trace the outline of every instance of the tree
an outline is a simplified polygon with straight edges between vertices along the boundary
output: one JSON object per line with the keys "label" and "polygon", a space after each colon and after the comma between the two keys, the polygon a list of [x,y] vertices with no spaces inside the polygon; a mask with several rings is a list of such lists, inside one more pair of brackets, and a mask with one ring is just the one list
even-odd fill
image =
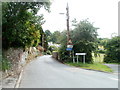
{"label": "tree", "polygon": [[[3,31],[2,29],[3,48],[6,49],[10,47],[21,47],[25,48],[26,46],[28,47],[32,46],[36,46],[40,41],[40,40],[41,24],[43,23],[42,19],[43,21],[43,17],[42,15],[40,16],[36,16],[37,12],[38,12],[39,8],[44,7],[47,11],[49,7],[49,2],[5,2],[3,3],[2,4],[2,13],[3,11],[2,18],[2,27]],[[38,27],[39,25],[40,27]]]}
{"label": "tree", "polygon": [[60,44],[60,40],[62,40],[60,38],[61,36],[61,32],[59,31],[55,31],[52,33],[48,30],[46,30],[45,33],[47,37],[47,41],[50,42],[57,43],[55,44]]}
{"label": "tree", "polygon": [[60,31],[56,31],[52,34],[52,38],[51,38],[53,42],[54,43],[55,43],[59,44],[60,42],[60,35],[61,35]]}
{"label": "tree", "polygon": [[54,42],[52,43],[60,44],[60,38],[61,34],[60,31],[57,31],[53,32],[51,36],[49,41]]}
{"label": "tree", "polygon": [[78,23],[75,17],[72,21],[72,26],[77,26]]}
{"label": "tree", "polygon": [[45,31],[46,37],[48,42],[51,42],[51,37],[52,33],[48,30]]}
{"label": "tree", "polygon": [[90,63],[91,61],[92,63],[92,52],[96,51],[96,47],[97,47],[96,43],[97,39],[97,35],[98,35],[96,30],[99,28],[94,27],[92,23],[91,23],[86,19],[87,20],[80,21],[72,32],[72,36],[71,34],[72,38],[72,40],[74,45],[73,49],[75,53],[79,52],[83,53],[87,53],[86,58],[86,62]]}
{"label": "tree", "polygon": [[104,61],[108,63],[108,62],[111,63],[120,63],[120,59],[119,55],[120,51],[120,37],[119,36],[115,36],[117,37],[113,37],[112,39],[109,39],[105,47],[106,51],[107,49],[106,54],[104,58]]}
{"label": "tree", "polygon": [[46,36],[51,36],[52,33],[48,30],[45,31]]}
{"label": "tree", "polygon": [[[87,19],[82,21],[81,21],[78,23],[77,24],[76,22],[75,29],[70,32],[71,34],[72,41],[74,45],[73,48],[74,52],[76,53],[80,52],[78,53],[87,53],[86,58],[86,62],[91,63],[92,63],[92,52],[96,51],[97,44],[96,46],[97,38],[97,31],[95,31],[99,28],[94,27],[92,23],[90,23]],[[70,60],[69,55],[69,51],[66,51],[67,43],[66,38],[67,38],[65,34],[67,33],[63,34],[65,35],[63,40],[65,40],[62,44],[60,51],[60,55],[63,61],[64,59],[69,60]]]}

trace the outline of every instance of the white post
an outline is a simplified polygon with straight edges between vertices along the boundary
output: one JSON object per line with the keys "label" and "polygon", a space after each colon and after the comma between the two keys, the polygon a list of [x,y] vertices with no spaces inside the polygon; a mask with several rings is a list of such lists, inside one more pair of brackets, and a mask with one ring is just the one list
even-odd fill
{"label": "white post", "polygon": [[78,54],[77,56],[77,64],[78,62]]}
{"label": "white post", "polygon": [[74,54],[74,50],[73,53],[73,63],[75,63]]}
{"label": "white post", "polygon": [[71,58],[71,51],[69,51],[69,54]]}
{"label": "white post", "polygon": [[83,60],[84,65],[85,63],[85,54],[83,57],[84,62]]}

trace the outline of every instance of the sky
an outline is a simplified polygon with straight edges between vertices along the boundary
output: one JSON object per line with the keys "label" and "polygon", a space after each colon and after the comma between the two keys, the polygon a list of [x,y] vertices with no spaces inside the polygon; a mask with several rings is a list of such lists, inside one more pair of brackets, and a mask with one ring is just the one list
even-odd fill
{"label": "sky", "polygon": [[[88,21],[89,21],[94,24],[92,25],[95,27],[101,28],[97,30],[99,37],[104,38],[111,38],[111,34],[114,33],[118,34],[118,4],[119,0],[52,0],[52,4],[50,10],[52,11],[49,13],[43,9],[42,9],[37,13],[39,14],[37,15],[44,14],[44,18],[46,21],[44,25],[42,26],[44,31],[46,30],[50,30],[52,32],[57,31],[55,30],[61,31],[66,30],[66,29],[66,8],[67,2],[69,6],[70,22],[70,29],[73,29],[71,20],[72,21],[75,17],[76,18],[78,22],[85,19],[89,18]],[[65,14],[59,14],[61,13],[65,13]]]}

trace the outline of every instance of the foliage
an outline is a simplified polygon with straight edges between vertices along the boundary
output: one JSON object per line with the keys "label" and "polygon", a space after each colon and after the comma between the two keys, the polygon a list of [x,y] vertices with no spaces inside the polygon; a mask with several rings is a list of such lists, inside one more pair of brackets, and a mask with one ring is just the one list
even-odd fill
{"label": "foliage", "polygon": [[59,50],[59,55],[61,63],[62,62],[68,62],[72,61],[72,57],[69,56],[69,51],[66,51],[66,47],[67,49],[66,45],[62,45]]}
{"label": "foliage", "polygon": [[49,46],[48,49],[50,52],[57,51],[58,51],[58,47],[57,47],[53,45],[51,46]]}
{"label": "foliage", "polygon": [[51,36],[52,33],[48,30],[45,31],[46,36]]}
{"label": "foliage", "polygon": [[61,32],[59,31],[55,31],[52,33],[48,30],[46,30],[45,33],[47,37],[47,41],[50,42],[58,44],[60,44],[60,39],[61,41],[60,37],[61,39]]}
{"label": "foliage", "polygon": [[105,54],[104,62],[111,63],[120,63],[120,54],[119,56],[120,50],[120,37],[118,36],[116,37],[111,38],[113,39],[109,39],[105,47],[106,51],[106,56]]}
{"label": "foliage", "polygon": [[2,57],[2,67],[0,69],[2,69],[2,71],[9,70],[11,68],[11,64],[9,60],[4,57]]}
{"label": "foliage", "polygon": [[46,54],[51,55],[52,54],[50,50],[48,50],[47,49]]}
{"label": "foliage", "polygon": [[46,34],[42,34],[42,39],[41,37],[42,41],[42,44],[41,44],[44,49],[45,53],[47,51],[48,47],[48,43],[47,39]]}
{"label": "foliage", "polygon": [[60,42],[61,46],[58,51],[59,53],[60,61],[63,62],[71,62],[72,61],[72,57],[70,57],[70,52],[68,51],[66,51],[67,45],[67,35],[66,37],[67,31],[66,30],[62,32],[61,31]]}
{"label": "foliage", "polygon": [[[73,47],[74,53],[87,53],[86,58],[86,62],[91,63],[92,63],[92,52],[96,53],[95,50],[96,52],[97,44],[97,31],[95,31],[99,28],[95,28],[92,23],[91,23],[87,20],[82,20],[84,21],[80,21],[79,23],[74,23],[74,25],[75,29],[70,32],[71,34],[72,41],[74,45]],[[64,60],[65,59],[69,61],[71,60],[72,62],[72,58],[70,58],[70,52],[68,51],[66,51],[67,43],[66,30],[62,36],[61,43],[62,45],[59,51],[61,60]],[[79,58],[82,60],[82,57]]]}
{"label": "foliage", "polygon": [[50,9],[49,8],[49,2],[3,2],[2,5],[2,13],[3,11],[2,18],[2,30],[3,28],[2,32],[3,38],[2,36],[3,42],[3,48],[6,49],[10,47],[24,47],[22,48],[33,46],[37,46],[40,41],[42,28],[41,25],[42,24],[44,23],[43,19],[43,15],[39,16],[36,16],[37,12],[38,12],[39,8],[44,7],[45,7],[46,10]]}
{"label": "foliage", "polygon": [[95,31],[99,28],[95,28],[92,23],[90,23],[87,19],[85,20],[84,20],[78,23],[76,27],[72,32],[72,36],[71,34],[72,38],[72,40],[74,45],[73,49],[75,52],[75,53],[79,52],[80,53],[87,53],[86,58],[86,62],[91,63],[92,61],[92,52],[95,52],[97,47],[97,43],[96,45],[97,39],[97,31]]}
{"label": "foliage", "polygon": [[98,44],[102,46],[106,46],[107,43],[109,39],[107,38],[98,38]]}
{"label": "foliage", "polygon": [[61,34],[60,31],[56,31],[52,34],[52,38],[51,39],[53,43],[61,44],[60,43],[60,38]]}
{"label": "foliage", "polygon": [[48,30],[45,31],[46,37],[48,42],[52,42],[51,39],[52,33]]}
{"label": "foliage", "polygon": [[96,63],[103,63],[104,61],[104,55],[106,54],[99,53],[96,58],[93,52],[92,54],[93,62]]}

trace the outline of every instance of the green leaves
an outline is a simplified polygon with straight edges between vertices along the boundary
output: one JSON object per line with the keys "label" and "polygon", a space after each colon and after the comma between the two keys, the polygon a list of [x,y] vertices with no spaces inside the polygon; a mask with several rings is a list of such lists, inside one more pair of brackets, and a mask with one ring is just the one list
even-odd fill
{"label": "green leaves", "polygon": [[96,43],[97,39],[96,41],[97,37],[97,31],[95,31],[99,28],[94,27],[92,23],[91,23],[87,20],[82,20],[84,21],[80,21],[76,26],[75,29],[71,32],[72,34],[71,33],[73,44],[74,44],[74,48],[73,48],[75,52],[87,53],[86,57],[86,61],[88,62],[92,62],[92,55],[91,55],[94,50],[95,52],[97,45],[96,47]]}
{"label": "green leaves", "polygon": [[48,42],[52,42],[55,43],[60,44],[61,40],[62,33],[60,31],[56,31],[52,33],[48,30],[46,30],[45,33],[47,37]]}
{"label": "green leaves", "polygon": [[108,40],[108,42],[107,42],[105,47],[106,51],[106,55],[104,59],[105,63],[106,62],[119,63],[120,61],[119,52],[120,54],[120,37],[119,36],[117,37],[113,37],[113,38]]}
{"label": "green leaves", "polygon": [[49,10],[49,6],[46,5],[50,5],[49,2],[3,2],[2,5],[2,12],[3,10],[2,19],[2,29],[3,41],[2,45],[3,43],[3,48],[6,49],[10,47],[24,47],[22,48],[33,46],[37,46],[39,42],[40,44],[41,34],[43,34],[43,31],[41,26],[44,22],[43,17],[43,15],[39,16],[36,16],[37,12],[38,12],[39,8],[43,7],[47,10]]}
{"label": "green leaves", "polygon": [[[92,23],[91,23],[87,20],[80,21],[78,24],[76,20],[74,20],[73,23],[75,28],[70,32],[72,40],[74,46],[73,47],[74,52],[76,53],[80,52],[78,53],[87,53],[86,58],[86,62],[91,63],[92,61],[92,52],[95,52],[97,47],[96,40],[97,42],[97,29],[99,28],[94,27]],[[66,41],[67,39],[66,34],[68,33],[64,32],[62,32],[64,33],[60,35],[62,36],[61,43],[62,45],[59,51],[60,55],[60,57],[64,62],[64,59],[69,61],[70,60],[69,56],[69,52],[65,50],[67,49],[66,48],[67,44],[66,46],[67,41]]]}

